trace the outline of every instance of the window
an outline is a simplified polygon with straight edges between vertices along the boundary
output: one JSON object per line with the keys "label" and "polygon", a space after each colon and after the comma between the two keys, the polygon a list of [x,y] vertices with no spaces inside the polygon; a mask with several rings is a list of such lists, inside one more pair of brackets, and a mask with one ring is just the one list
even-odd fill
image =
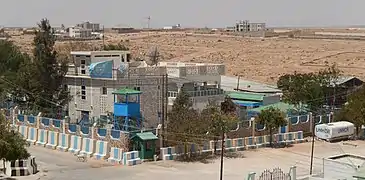
{"label": "window", "polygon": [[101,91],[102,95],[107,95],[107,88],[106,87],[102,87],[102,93]]}
{"label": "window", "polygon": [[84,65],[86,64],[86,60],[82,59],[84,60],[81,60],[81,64]]}
{"label": "window", "polygon": [[134,90],[140,91],[140,87],[134,87]]}
{"label": "window", "polygon": [[129,54],[127,54],[126,61],[129,62],[130,62],[131,55]]}
{"label": "window", "polygon": [[86,74],[86,70],[84,69],[82,69],[81,72],[81,74]]}
{"label": "window", "polygon": [[86,98],[86,87],[85,86],[81,86],[81,99],[85,100]]}
{"label": "window", "polygon": [[125,61],[124,56],[121,56],[121,62],[124,62]]}
{"label": "window", "polygon": [[63,87],[66,92],[68,90],[68,86],[65,84]]}

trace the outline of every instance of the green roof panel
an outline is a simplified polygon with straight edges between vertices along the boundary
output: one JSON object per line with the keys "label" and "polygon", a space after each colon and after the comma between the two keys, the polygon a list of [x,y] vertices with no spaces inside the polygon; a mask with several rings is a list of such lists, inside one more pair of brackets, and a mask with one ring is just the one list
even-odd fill
{"label": "green roof panel", "polygon": [[112,94],[123,95],[128,95],[137,94],[141,94],[142,92],[137,90],[125,88],[121,88],[123,89],[119,89],[113,92]]}
{"label": "green roof panel", "polygon": [[264,106],[263,106],[256,108],[251,109],[248,111],[260,112],[265,109],[269,108],[270,107],[278,108],[280,110],[284,112],[286,112],[291,109],[294,109],[295,108],[294,105],[291,105],[283,102],[279,102],[277,103],[272,104]]}
{"label": "green roof panel", "polygon": [[263,99],[265,95],[259,94],[248,93],[238,92],[229,92],[227,95],[232,99],[242,100],[255,101],[263,101]]}
{"label": "green roof panel", "polygon": [[140,138],[140,139],[144,141],[151,140],[156,140],[159,138],[156,136],[151,132],[144,132],[142,133],[137,133],[136,136]]}

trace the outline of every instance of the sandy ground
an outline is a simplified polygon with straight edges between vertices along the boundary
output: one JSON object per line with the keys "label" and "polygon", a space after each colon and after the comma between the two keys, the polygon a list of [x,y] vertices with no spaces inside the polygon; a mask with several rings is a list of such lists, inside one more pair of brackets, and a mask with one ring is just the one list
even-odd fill
{"label": "sandy ground", "polygon": [[[245,38],[234,36],[227,36],[216,34],[197,34],[185,32],[153,32],[145,33],[127,34],[120,34],[110,33],[106,34],[105,43],[116,43],[121,42],[131,49],[133,57],[141,57],[147,59],[146,55],[153,46],[157,46],[161,54],[160,61],[167,61],[197,62],[216,63],[222,63],[226,65],[228,75],[240,75],[246,79],[275,84],[279,76],[288,73],[317,71],[322,68],[327,64],[337,63],[341,68],[345,75],[353,75],[365,79],[364,63],[365,57],[365,41],[299,39],[277,38]],[[72,50],[95,50],[101,47],[103,41],[90,41],[88,42],[57,42],[57,46],[61,54],[67,55]],[[23,35],[12,33],[13,35],[11,39],[25,51],[31,53],[33,36],[31,35]],[[320,28],[312,31],[322,31]],[[361,31],[356,31],[356,33],[364,33]],[[354,32],[346,30],[350,33]]]}
{"label": "sandy ground", "polygon": [[[219,171],[220,163],[218,159],[213,162],[208,164],[196,163],[183,163],[172,161],[164,161],[145,163],[134,167],[118,166],[111,166],[103,161],[90,160],[86,163],[76,161],[76,157],[69,153],[51,150],[40,147],[30,147],[31,154],[35,156],[40,169],[39,173],[33,176],[18,178],[21,179],[53,179],[57,180],[70,179],[84,180],[111,179],[121,179],[142,180],[146,179],[155,180],[184,180],[189,179],[193,180],[197,179],[204,180],[217,179],[219,176]],[[243,158],[225,159],[224,164],[224,180],[241,180],[246,178],[249,172],[256,172],[258,176],[266,169],[271,169],[279,166],[285,172],[289,172],[290,166],[297,166],[297,176],[304,176],[309,174],[310,160],[310,143],[295,144],[293,147],[280,149],[272,149],[268,148],[242,152],[245,157]],[[323,166],[323,162],[322,158],[345,153],[350,153],[358,155],[365,155],[364,149],[365,145],[365,141],[353,141],[352,144],[357,144],[357,147],[345,145],[341,143],[334,143],[316,142],[315,150],[314,173],[318,173],[322,172]],[[338,169],[338,167],[332,166],[334,170]]]}

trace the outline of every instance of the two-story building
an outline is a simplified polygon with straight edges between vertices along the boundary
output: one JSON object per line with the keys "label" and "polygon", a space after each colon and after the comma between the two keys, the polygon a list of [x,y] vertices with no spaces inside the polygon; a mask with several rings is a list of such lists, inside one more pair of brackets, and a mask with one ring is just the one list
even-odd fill
{"label": "two-story building", "polygon": [[[161,62],[156,66],[148,66],[144,61],[131,61],[130,51],[94,51],[90,52],[71,52],[73,63],[69,65],[69,70],[66,76],[66,85],[73,99],[68,105],[69,116],[72,122],[78,122],[82,119],[99,118],[105,116],[113,112],[113,107],[114,101],[113,92],[119,89],[126,87],[142,91],[140,96],[141,108],[141,112],[144,123],[144,127],[149,128],[155,127],[159,124],[164,104],[171,106],[179,91],[183,89],[191,95],[191,99],[196,109],[204,108],[210,99],[214,99],[218,101],[222,101],[224,97],[223,92],[220,88],[220,76],[225,73],[224,65],[218,64],[180,63]],[[164,81],[166,74],[168,77],[167,82]]]}

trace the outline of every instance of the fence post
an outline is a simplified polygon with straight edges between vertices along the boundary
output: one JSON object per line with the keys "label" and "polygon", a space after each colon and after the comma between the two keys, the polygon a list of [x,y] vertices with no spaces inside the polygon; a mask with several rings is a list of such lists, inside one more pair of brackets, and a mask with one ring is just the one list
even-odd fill
{"label": "fence post", "polygon": [[37,116],[36,124],[36,128],[40,129],[38,128],[40,128],[41,118],[42,113],[40,111]]}
{"label": "fence post", "polygon": [[14,109],[12,111],[12,121],[13,125],[16,125],[17,115],[18,110],[18,106],[14,107]]}

